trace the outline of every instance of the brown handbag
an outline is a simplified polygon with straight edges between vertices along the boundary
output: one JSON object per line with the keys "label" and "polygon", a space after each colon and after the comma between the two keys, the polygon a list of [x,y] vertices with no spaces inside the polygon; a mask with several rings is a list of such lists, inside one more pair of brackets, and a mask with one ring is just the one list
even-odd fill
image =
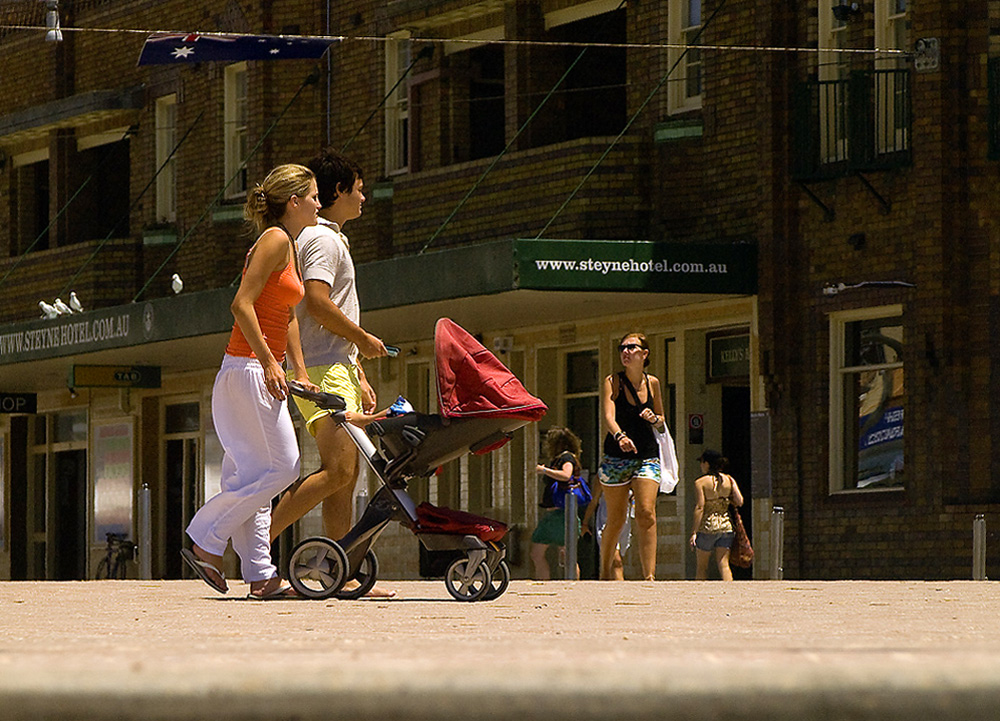
{"label": "brown handbag", "polygon": [[754,552],[751,545],[738,510],[734,505],[730,504],[728,509],[735,535],[730,551],[729,561],[731,565],[743,568],[747,568],[751,566],[754,558]]}

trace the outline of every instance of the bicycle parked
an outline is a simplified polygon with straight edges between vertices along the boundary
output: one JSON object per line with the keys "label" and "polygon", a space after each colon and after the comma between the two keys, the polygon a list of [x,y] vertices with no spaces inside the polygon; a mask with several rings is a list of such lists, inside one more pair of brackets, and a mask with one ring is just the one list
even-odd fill
{"label": "bicycle parked", "polygon": [[127,534],[106,533],[107,543],[106,555],[97,566],[96,579],[125,579],[126,575],[127,563],[135,557],[137,548],[136,544],[128,540]]}

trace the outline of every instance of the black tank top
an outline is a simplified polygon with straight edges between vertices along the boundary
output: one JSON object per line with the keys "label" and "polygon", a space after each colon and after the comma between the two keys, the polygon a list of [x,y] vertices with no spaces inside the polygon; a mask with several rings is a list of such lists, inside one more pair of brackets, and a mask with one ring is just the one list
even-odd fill
{"label": "black tank top", "polygon": [[[639,415],[644,408],[652,408],[652,395],[647,374],[643,374],[647,395],[646,402],[639,404],[638,394],[623,371],[618,373],[618,392],[613,401],[615,406],[615,420],[619,426],[633,442],[637,449],[636,453],[627,453],[621,450],[619,444],[609,431],[604,441],[604,455],[617,458],[656,458],[660,454],[651,424],[643,419]],[[634,406],[630,399],[636,401]]]}

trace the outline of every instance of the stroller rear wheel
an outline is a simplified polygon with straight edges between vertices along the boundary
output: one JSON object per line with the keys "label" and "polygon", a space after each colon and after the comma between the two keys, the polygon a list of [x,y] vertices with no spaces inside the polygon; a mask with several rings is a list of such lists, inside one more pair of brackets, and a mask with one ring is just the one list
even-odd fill
{"label": "stroller rear wheel", "polygon": [[303,541],[296,546],[291,555],[288,572],[289,580],[295,590],[301,595],[309,598],[320,599],[327,598],[337,592],[345,581],[349,563],[346,554],[338,544],[324,537],[313,537]]}
{"label": "stroller rear wheel", "polygon": [[350,580],[356,580],[360,585],[355,588],[340,591],[336,593],[337,598],[347,600],[354,600],[365,596],[374,586],[376,582],[378,571],[378,563],[376,555],[373,550],[369,549],[366,553],[359,565],[357,570]]}
{"label": "stroller rear wheel", "polygon": [[491,576],[488,566],[484,563],[480,563],[473,573],[469,573],[471,559],[464,557],[452,562],[448,568],[445,577],[445,584],[448,591],[453,598],[460,601],[473,602],[482,600],[491,589]]}
{"label": "stroller rear wheel", "polygon": [[508,588],[511,578],[511,574],[509,566],[505,560],[501,560],[497,567],[491,574],[491,580],[487,592],[483,595],[483,600],[490,601],[500,597]]}

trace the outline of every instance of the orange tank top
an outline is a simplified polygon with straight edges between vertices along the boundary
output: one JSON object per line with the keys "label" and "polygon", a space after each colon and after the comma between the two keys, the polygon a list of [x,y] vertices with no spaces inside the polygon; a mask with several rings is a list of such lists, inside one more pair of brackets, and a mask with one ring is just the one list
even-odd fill
{"label": "orange tank top", "polygon": [[[304,297],[304,285],[296,270],[294,254],[286,267],[271,274],[254,304],[255,313],[266,343],[272,354],[279,363],[284,361],[290,309],[299,303]],[[238,324],[234,324],[226,351],[228,355],[240,357],[256,357]],[[242,272],[246,273],[246,263]]]}

